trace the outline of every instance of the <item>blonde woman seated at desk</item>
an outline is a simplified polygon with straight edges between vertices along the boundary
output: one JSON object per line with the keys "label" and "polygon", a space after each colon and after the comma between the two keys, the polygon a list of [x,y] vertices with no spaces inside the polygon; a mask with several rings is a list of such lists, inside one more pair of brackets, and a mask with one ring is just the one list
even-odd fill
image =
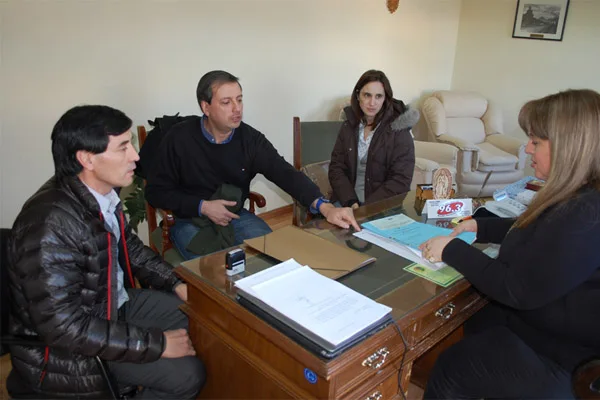
{"label": "blonde woman seated at desk", "polygon": [[340,129],[331,157],[329,168],[329,178],[333,193],[333,201],[339,202],[342,206],[356,208],[365,203],[370,203],[404,193],[409,192],[415,164],[414,144],[410,129],[419,119],[418,111],[410,108],[401,101],[393,98],[393,94],[389,80],[383,72],[375,70],[369,70],[362,75],[354,87],[351,98],[351,105],[344,109],[347,119]]}
{"label": "blonde woman seated at desk", "polygon": [[432,372],[424,395],[425,399],[500,398],[571,398],[571,373],[577,366],[600,353],[600,253],[597,248],[600,241],[600,94],[590,90],[570,90],[532,101],[524,105],[519,114],[519,125],[530,137],[525,151],[531,155],[536,177],[547,181],[546,185],[533,200],[526,212],[517,219],[490,219],[470,220],[459,225],[451,236],[463,231],[477,232],[477,242],[503,243],[497,259],[490,258],[477,249],[451,237],[432,238],[422,246],[425,257],[450,264],[491,300],[490,304],[468,321],[465,327],[465,338],[440,356]]}

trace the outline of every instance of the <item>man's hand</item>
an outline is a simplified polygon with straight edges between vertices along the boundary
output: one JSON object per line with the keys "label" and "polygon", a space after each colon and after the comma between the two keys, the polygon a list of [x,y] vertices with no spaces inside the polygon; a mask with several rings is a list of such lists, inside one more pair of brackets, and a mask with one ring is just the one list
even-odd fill
{"label": "man's hand", "polygon": [[351,205],[352,210],[354,210],[358,208],[359,208],[359,204],[357,203],[355,203]]}
{"label": "man's hand", "polygon": [[326,218],[328,222],[332,224],[340,227],[347,230],[352,225],[357,232],[361,230],[359,226],[354,217],[352,208],[347,207],[343,208],[337,208],[333,205],[329,203],[322,203],[320,207],[319,212]]}
{"label": "man's hand", "polygon": [[182,284],[178,284],[175,288],[174,291],[177,295],[182,301],[187,302],[187,284],[181,283]]}
{"label": "man's hand", "polygon": [[172,330],[163,332],[165,339],[165,348],[162,354],[161,358],[179,358],[187,356],[194,356],[196,353],[192,345],[191,339],[185,329],[180,329],[176,330]]}
{"label": "man's hand", "polygon": [[225,206],[234,206],[237,204],[235,201],[219,200],[203,200],[201,210],[202,215],[206,216],[214,223],[221,226],[227,226],[232,219],[239,219],[238,215],[227,210]]}

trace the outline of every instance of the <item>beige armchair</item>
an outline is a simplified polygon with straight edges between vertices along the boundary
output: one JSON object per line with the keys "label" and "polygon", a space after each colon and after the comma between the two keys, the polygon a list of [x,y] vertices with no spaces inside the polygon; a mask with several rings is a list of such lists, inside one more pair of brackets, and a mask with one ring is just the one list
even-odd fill
{"label": "beige armchair", "polygon": [[511,137],[503,134],[501,111],[481,95],[472,92],[438,91],[424,101],[421,109],[422,121],[416,129],[416,135],[419,139],[434,142],[450,144],[456,148],[458,152],[456,180],[459,193],[466,196],[491,195],[494,191],[523,178],[526,159],[525,149],[526,141]]}

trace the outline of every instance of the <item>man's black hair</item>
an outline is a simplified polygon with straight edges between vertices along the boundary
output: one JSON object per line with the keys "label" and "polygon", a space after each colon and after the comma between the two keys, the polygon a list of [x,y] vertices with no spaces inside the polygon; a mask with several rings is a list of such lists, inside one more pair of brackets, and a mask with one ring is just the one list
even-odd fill
{"label": "man's black hair", "polygon": [[204,101],[211,105],[213,94],[213,89],[215,85],[219,86],[224,83],[237,83],[241,86],[237,77],[225,71],[219,70],[215,70],[207,73],[201,78],[198,84],[196,92],[198,104],[199,104],[201,108],[201,102]]}
{"label": "man's black hair", "polygon": [[74,176],[80,173],[83,167],[76,158],[77,151],[82,150],[97,154],[105,152],[109,142],[109,136],[118,136],[130,129],[133,121],[121,111],[107,106],[99,105],[84,105],[72,108],[62,115],[55,125],[51,134],[52,146],[52,152],[55,168],[55,174],[59,177]]}

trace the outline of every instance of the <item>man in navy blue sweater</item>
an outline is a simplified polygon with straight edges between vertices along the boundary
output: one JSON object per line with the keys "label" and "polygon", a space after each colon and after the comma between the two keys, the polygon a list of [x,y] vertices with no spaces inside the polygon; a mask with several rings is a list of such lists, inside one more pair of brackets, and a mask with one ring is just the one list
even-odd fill
{"label": "man in navy blue sweater", "polygon": [[242,188],[243,200],[248,197],[250,182],[259,172],[316,214],[320,213],[331,223],[345,229],[353,226],[356,230],[360,230],[351,208],[337,208],[328,202],[315,184],[302,173],[294,169],[277,151],[261,132],[242,122],[243,113],[242,90],[237,77],[225,71],[211,71],[200,79],[197,89],[197,97],[203,116],[185,121],[173,127],[163,139],[156,167],[148,177],[146,189],[146,198],[153,206],[173,210],[177,220],[171,232],[174,245],[187,260],[198,256],[185,248],[199,229],[190,219],[194,217],[206,216],[214,223],[221,226],[233,225],[236,244],[240,244],[246,239],[263,235],[272,231],[262,219],[242,208],[238,214],[228,211],[227,206],[234,206],[235,202],[220,199],[209,200],[221,184],[226,183]]}

